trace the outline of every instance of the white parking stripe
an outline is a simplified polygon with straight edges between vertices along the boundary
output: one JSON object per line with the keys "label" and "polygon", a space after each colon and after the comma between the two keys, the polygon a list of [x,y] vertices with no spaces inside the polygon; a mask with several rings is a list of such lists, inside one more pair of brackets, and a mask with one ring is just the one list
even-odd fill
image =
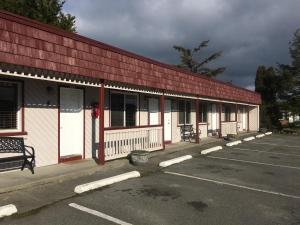
{"label": "white parking stripe", "polygon": [[283,168],[294,169],[300,170],[300,167],[296,167],[292,166],[282,165],[276,164],[266,163],[254,161],[243,160],[230,158],[222,157],[208,156],[205,158],[210,158],[223,160],[234,161],[246,163],[262,165],[277,167]]}
{"label": "white parking stripe", "polygon": [[264,151],[252,149],[242,148],[234,147],[233,149],[244,151],[248,151],[259,152],[273,154],[281,155],[290,156],[300,157],[300,155],[296,154],[291,154],[283,153],[268,151]]}
{"label": "white parking stripe", "polygon": [[79,205],[75,203],[70,203],[69,206],[75,208],[79,210],[96,216],[107,220],[115,223],[121,225],[133,225],[131,224],[118,219],[105,214],[92,209],[90,209],[86,207]]}
{"label": "white parking stripe", "polygon": [[222,185],[225,185],[234,187],[248,190],[265,193],[274,195],[278,195],[281,196],[300,200],[300,196],[292,195],[287,194],[278,192],[272,191],[256,188],[240,185],[224,182],[216,180],[209,179],[200,177],[193,176],[180,173],[170,172],[167,171],[163,173],[179,176],[195,179],[210,182]]}
{"label": "white parking stripe", "polygon": [[285,145],[272,143],[262,142],[250,142],[246,144],[254,144],[269,145],[274,146],[285,147],[296,148],[300,148],[300,146],[292,145]]}

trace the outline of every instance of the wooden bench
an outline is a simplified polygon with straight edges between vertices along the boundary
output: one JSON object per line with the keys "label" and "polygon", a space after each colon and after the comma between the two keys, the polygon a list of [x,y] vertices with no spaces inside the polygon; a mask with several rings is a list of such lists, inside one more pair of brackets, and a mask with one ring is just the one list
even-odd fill
{"label": "wooden bench", "polygon": [[28,165],[30,170],[31,170],[32,174],[34,174],[34,170],[35,156],[35,152],[33,147],[24,145],[24,140],[23,138],[9,137],[0,137],[0,154],[3,153],[15,153],[18,155],[15,155],[7,157],[0,158],[0,163],[3,163],[16,161],[23,160],[23,163],[21,169],[22,170],[24,169],[26,165]]}
{"label": "wooden bench", "polygon": [[195,131],[194,133],[193,125],[183,125],[179,128],[181,128],[181,136],[184,141],[188,140],[187,139],[191,142],[191,139],[195,139],[196,135]]}

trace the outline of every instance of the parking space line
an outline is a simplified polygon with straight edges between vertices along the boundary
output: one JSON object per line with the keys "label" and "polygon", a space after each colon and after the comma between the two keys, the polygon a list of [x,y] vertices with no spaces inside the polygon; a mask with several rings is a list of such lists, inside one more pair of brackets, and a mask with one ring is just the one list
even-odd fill
{"label": "parking space line", "polygon": [[96,216],[107,220],[120,225],[133,225],[129,223],[128,223],[113,217],[100,212],[77,204],[75,203],[70,203],[69,206],[79,210]]}
{"label": "parking space line", "polygon": [[246,163],[262,165],[269,166],[278,167],[282,168],[295,169],[300,170],[300,167],[289,166],[285,165],[274,164],[270,163],[266,163],[254,161],[243,160],[230,158],[222,157],[210,156],[205,157],[207,158],[218,159],[223,160],[234,161]]}
{"label": "parking space line", "polygon": [[286,197],[294,199],[299,199],[300,201],[300,196],[292,195],[287,194],[278,192],[261,189],[257,188],[249,187],[247,186],[234,184],[226,182],[205,178],[193,176],[180,173],[165,171],[164,173],[172,175],[184,177],[200,180],[208,182],[215,183],[221,185],[225,185],[248,190],[265,193],[275,195]]}
{"label": "parking space line", "polygon": [[252,149],[242,148],[235,147],[231,148],[234,149],[244,151],[248,151],[259,152],[264,153],[275,154],[280,155],[300,157],[300,155],[296,154],[280,153],[279,152],[265,151]]}
{"label": "parking space line", "polygon": [[276,146],[285,147],[296,148],[300,148],[300,146],[292,145],[286,145],[278,144],[263,142],[250,142],[246,144],[256,144],[267,145]]}

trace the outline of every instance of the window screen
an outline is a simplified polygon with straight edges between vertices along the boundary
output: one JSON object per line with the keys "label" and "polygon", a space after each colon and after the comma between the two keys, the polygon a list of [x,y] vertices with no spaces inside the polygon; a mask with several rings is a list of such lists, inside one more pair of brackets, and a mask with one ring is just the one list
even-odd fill
{"label": "window screen", "polygon": [[122,94],[112,93],[111,96],[111,126],[124,126],[124,95]]}
{"label": "window screen", "polygon": [[207,103],[201,103],[199,107],[200,107],[199,114],[199,122],[203,122],[201,123],[207,122]]}
{"label": "window screen", "polygon": [[0,82],[0,129],[17,129],[18,119],[17,113],[18,111],[18,84],[9,82]]}
{"label": "window screen", "polygon": [[137,102],[137,96],[135,95],[127,95],[125,96],[126,101],[125,105],[126,121],[126,126],[136,126],[136,120]]}

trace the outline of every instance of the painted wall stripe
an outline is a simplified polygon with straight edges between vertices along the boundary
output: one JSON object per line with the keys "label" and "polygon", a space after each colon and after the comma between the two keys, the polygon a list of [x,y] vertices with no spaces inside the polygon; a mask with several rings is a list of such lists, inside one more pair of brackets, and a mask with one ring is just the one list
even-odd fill
{"label": "painted wall stripe", "polygon": [[79,210],[104,219],[117,224],[122,225],[132,225],[132,224],[125,222],[121,220],[108,215],[98,211],[82,206],[75,203],[70,203],[69,206]]}

